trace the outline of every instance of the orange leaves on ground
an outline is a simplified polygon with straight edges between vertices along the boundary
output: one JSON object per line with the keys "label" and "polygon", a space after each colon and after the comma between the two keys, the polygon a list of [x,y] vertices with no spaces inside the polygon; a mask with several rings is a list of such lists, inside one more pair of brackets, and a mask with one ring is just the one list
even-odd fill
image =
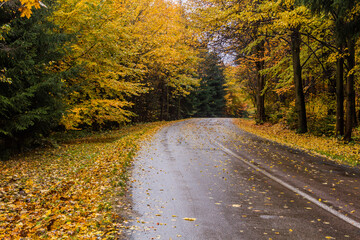
{"label": "orange leaves on ground", "polygon": [[335,138],[320,137],[314,136],[310,134],[297,134],[291,130],[287,129],[281,124],[272,125],[268,124],[260,125],[256,125],[254,121],[250,120],[240,119],[235,119],[234,122],[241,128],[252,133],[262,136],[262,137],[294,147],[298,147],[331,157],[335,160],[344,163],[352,165],[356,165],[360,164],[360,144],[346,144],[342,141]]}
{"label": "orange leaves on ground", "polygon": [[26,155],[21,155],[6,162],[0,162],[0,239],[9,239],[15,236],[19,237],[40,238],[54,238],[67,237],[93,239],[114,236],[120,233],[114,220],[119,218],[112,210],[112,197],[122,194],[126,185],[126,169],[138,147],[138,142],[156,130],[162,123],[149,124],[123,128],[122,130],[74,140],[63,144],[57,149],[49,149]]}

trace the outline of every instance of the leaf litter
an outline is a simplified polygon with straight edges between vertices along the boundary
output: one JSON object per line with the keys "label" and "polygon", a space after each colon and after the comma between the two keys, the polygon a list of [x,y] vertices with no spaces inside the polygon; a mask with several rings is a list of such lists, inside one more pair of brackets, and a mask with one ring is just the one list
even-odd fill
{"label": "leaf litter", "polygon": [[348,144],[336,138],[319,137],[309,134],[311,133],[303,134],[298,134],[286,128],[280,124],[272,125],[267,124],[261,125],[257,125],[253,120],[239,119],[235,119],[234,123],[241,128],[247,131],[273,141],[279,142],[283,144],[288,145],[292,147],[305,149],[320,155],[324,155],[333,159],[333,160],[343,164],[347,164],[353,166],[360,165],[360,146],[359,142],[355,143]]}
{"label": "leaf litter", "polygon": [[[166,123],[151,123],[125,127],[120,130],[91,136],[84,141],[73,141],[60,144],[57,149],[38,150],[30,154],[23,154],[6,161],[0,162],[0,239],[10,239],[15,236],[22,238],[40,239],[79,238],[93,239],[106,238],[113,238],[121,234],[122,220],[114,209],[115,204],[122,206],[120,202],[114,203],[114,198],[124,193],[126,189],[127,175],[126,171],[138,148],[140,142],[151,135]],[[109,137],[115,141],[105,141]]]}

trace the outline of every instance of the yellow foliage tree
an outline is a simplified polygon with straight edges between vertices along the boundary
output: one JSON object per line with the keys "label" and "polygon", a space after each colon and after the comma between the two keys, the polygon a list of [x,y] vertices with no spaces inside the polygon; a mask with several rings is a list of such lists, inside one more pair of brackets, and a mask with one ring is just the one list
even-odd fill
{"label": "yellow foliage tree", "polygon": [[[30,18],[30,17],[32,13],[32,8],[39,9],[41,5],[44,6],[45,6],[41,1],[37,0],[20,0],[21,6],[19,9],[19,10],[21,13],[21,17],[25,17]],[[0,6],[1,6],[7,2],[9,1],[7,0],[0,0]]]}
{"label": "yellow foliage tree", "polygon": [[175,85],[179,91],[185,92],[183,85],[189,85],[188,73],[183,69],[192,69],[188,62],[196,53],[187,43],[184,39],[184,30],[185,26],[181,24],[180,12],[177,5],[163,0],[127,0],[123,1],[67,0],[59,2],[59,8],[54,15],[53,21],[62,27],[67,33],[74,34],[76,41],[71,44],[68,58],[64,61],[63,66],[83,68],[80,76],[70,79],[65,83],[69,92],[67,102],[70,107],[67,115],[63,119],[62,123],[69,129],[85,125],[91,126],[96,128],[107,123],[120,123],[128,121],[133,114],[129,108],[133,105],[128,98],[148,91],[143,77],[155,75],[159,78],[166,75],[167,79]]}
{"label": "yellow foliage tree", "polygon": [[[225,85],[227,94],[225,95],[226,103],[226,113],[231,116],[242,117],[246,117],[248,113],[247,113],[250,103],[251,103],[248,98],[249,92],[251,92],[252,97],[250,100],[253,100],[251,104],[255,105],[256,97],[255,89],[251,86],[243,86],[250,83],[245,79],[251,77],[252,72],[244,65],[241,64],[237,66],[227,66],[224,71],[226,83]],[[243,93],[245,88],[248,90],[247,94]]]}

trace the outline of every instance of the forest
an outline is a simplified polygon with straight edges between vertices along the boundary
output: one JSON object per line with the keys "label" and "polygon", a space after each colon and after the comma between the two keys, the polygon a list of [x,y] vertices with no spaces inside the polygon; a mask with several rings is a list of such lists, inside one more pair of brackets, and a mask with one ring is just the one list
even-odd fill
{"label": "forest", "polygon": [[268,121],[275,123],[280,121],[284,122],[299,133],[311,132],[322,135],[343,136],[345,141],[351,141],[354,128],[358,127],[359,115],[358,88],[358,66],[356,62],[358,55],[359,9],[359,1],[321,1],[309,0],[297,1],[285,0],[282,1],[195,1],[196,16],[195,21],[201,26],[205,26],[204,31],[205,35],[210,38],[210,43],[221,47],[222,51],[232,52],[235,59],[235,65],[226,68],[229,89],[236,87],[246,91],[245,95],[256,107],[256,122],[261,123]]}
{"label": "forest", "polygon": [[179,119],[191,117],[253,117],[259,125],[268,122],[273,124],[281,123],[300,134],[308,132],[320,136],[336,137],[348,142],[358,137],[353,135],[358,129],[360,119],[359,80],[359,63],[360,1],[356,0],[195,0],[181,1],[153,0],[65,0],[61,1],[15,0],[0,0],[0,149],[5,155],[33,146],[40,146],[52,132],[88,129],[96,131],[117,128],[131,123]]}

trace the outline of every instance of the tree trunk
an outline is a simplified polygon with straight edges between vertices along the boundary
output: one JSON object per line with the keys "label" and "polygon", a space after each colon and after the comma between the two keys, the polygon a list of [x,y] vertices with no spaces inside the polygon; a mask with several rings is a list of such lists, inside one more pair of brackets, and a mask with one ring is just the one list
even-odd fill
{"label": "tree trunk", "polygon": [[263,76],[258,76],[258,84],[257,103],[257,119],[258,123],[263,123],[266,121],[265,108],[265,95],[263,92],[265,85],[265,77]]}
{"label": "tree trunk", "polygon": [[347,141],[351,141],[353,128],[357,123],[355,107],[355,100],[354,79],[354,74],[352,71],[355,66],[355,44],[354,40],[350,39],[347,43],[348,47],[349,55],[348,53],[347,60],[348,66],[350,73],[348,74],[346,88],[346,114],[345,131],[344,140]]}
{"label": "tree trunk", "polygon": [[165,104],[165,92],[164,88],[165,88],[164,84],[161,84],[160,87],[161,91],[160,96],[160,120],[162,121],[164,120]]}
{"label": "tree trunk", "polygon": [[[336,100],[337,104],[336,115],[336,135],[339,136],[343,136],[344,134],[344,81],[343,77],[344,69],[344,60],[345,59],[341,58],[337,60],[336,77]],[[342,54],[342,46],[340,46],[340,51]]]}
{"label": "tree trunk", "polygon": [[169,96],[169,87],[167,84],[166,89],[166,114],[165,118],[167,118],[164,120],[168,121],[170,120],[169,113],[170,104],[169,101],[170,101]]}
{"label": "tree trunk", "polygon": [[[328,79],[327,90],[328,88],[328,95],[330,99],[336,99],[336,77],[335,79],[331,77],[332,73],[332,71],[330,67],[326,67],[324,74],[324,79]],[[329,106],[327,113],[328,116],[332,116],[336,115],[336,108],[330,107]]]}
{"label": "tree trunk", "polygon": [[260,71],[264,69],[264,65],[265,63],[263,57],[264,59],[264,42],[261,42],[256,48],[256,53],[259,60],[254,64],[256,64],[257,76],[257,82],[256,103],[256,109],[257,107],[256,115],[256,119],[257,123],[263,123],[266,121],[265,108],[265,95],[264,91],[265,83],[265,78],[266,77],[261,74],[260,75]]}
{"label": "tree trunk", "polygon": [[291,38],[291,48],[293,64],[294,77],[295,87],[295,93],[296,97],[295,110],[297,114],[298,118],[298,133],[303,133],[307,132],[307,121],[306,116],[305,99],[303,90],[302,77],[302,69],[300,59],[300,54],[301,36],[299,31],[300,29],[300,25],[299,27],[292,29]]}
{"label": "tree trunk", "polygon": [[177,112],[177,120],[178,120],[182,118],[181,115],[181,96],[178,96]]}

